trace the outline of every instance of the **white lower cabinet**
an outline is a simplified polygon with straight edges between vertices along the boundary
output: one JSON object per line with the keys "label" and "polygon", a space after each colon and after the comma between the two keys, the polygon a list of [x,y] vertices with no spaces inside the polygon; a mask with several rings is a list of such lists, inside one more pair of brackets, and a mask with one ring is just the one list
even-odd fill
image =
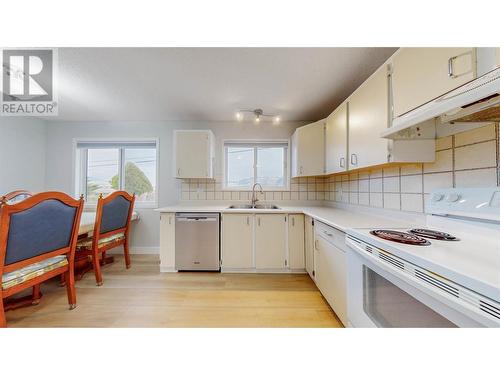
{"label": "white lower cabinet", "polygon": [[222,215],[222,257],[221,272],[304,272],[305,266],[304,239],[304,214],[280,214],[276,213],[252,214],[237,214],[229,213]]}
{"label": "white lower cabinet", "polygon": [[256,269],[281,269],[286,267],[285,257],[286,247],[286,215],[280,214],[261,214],[255,216],[256,223],[255,236],[255,265]]}
{"label": "white lower cabinet", "polygon": [[161,213],[160,218],[160,268],[161,272],[175,272],[175,213]]}
{"label": "white lower cabinet", "polygon": [[345,235],[344,233],[321,223],[315,223],[315,229],[316,238],[315,243],[315,262],[316,266],[315,273],[315,279],[317,286],[336,314],[345,326],[347,325],[347,297],[346,274],[346,258]]}
{"label": "white lower cabinet", "polygon": [[222,268],[237,269],[250,269],[254,268],[254,255],[253,251],[254,243],[254,217],[250,214],[224,214],[222,217]]}
{"label": "white lower cabinet", "polygon": [[288,216],[288,265],[289,269],[294,270],[303,270],[305,267],[305,253],[304,249],[305,243],[304,239],[305,235],[304,215],[300,214],[294,214]]}
{"label": "white lower cabinet", "polygon": [[304,244],[305,242],[305,267],[307,272],[313,280],[315,275],[314,268],[314,220],[311,216],[306,216],[305,219]]}

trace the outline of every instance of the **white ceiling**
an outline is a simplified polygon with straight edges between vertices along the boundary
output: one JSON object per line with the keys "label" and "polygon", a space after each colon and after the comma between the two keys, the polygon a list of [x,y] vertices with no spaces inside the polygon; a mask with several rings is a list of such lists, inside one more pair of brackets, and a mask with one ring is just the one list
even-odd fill
{"label": "white ceiling", "polygon": [[150,121],[163,120],[207,121],[234,121],[235,110],[245,108],[262,108],[265,112],[280,114],[284,121],[316,120],[325,117],[394,52],[396,48],[59,48],[59,120],[99,121],[104,120]]}

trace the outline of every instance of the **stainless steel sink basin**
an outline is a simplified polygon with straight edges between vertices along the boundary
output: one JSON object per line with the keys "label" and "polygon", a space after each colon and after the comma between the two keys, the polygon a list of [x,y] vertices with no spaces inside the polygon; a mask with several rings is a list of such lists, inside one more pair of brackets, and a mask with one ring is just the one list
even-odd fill
{"label": "stainless steel sink basin", "polygon": [[230,209],[264,209],[268,210],[273,209],[280,209],[279,207],[273,204],[258,204],[254,206],[253,206],[249,204],[241,204],[237,205],[232,205],[227,208]]}
{"label": "stainless steel sink basin", "polygon": [[277,206],[272,204],[258,204],[253,208],[258,209],[281,209]]}
{"label": "stainless steel sink basin", "polygon": [[231,209],[252,209],[253,207],[252,205],[246,204],[242,204],[238,205],[232,205],[227,208]]}

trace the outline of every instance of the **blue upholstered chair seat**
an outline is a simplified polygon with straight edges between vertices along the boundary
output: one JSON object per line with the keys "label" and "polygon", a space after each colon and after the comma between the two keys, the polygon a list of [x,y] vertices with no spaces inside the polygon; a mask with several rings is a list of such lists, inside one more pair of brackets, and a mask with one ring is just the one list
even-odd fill
{"label": "blue upholstered chair seat", "polygon": [[[125,239],[125,235],[124,233],[120,233],[109,237],[103,238],[99,240],[98,247],[101,248],[110,244],[121,241]],[[92,238],[88,238],[78,241],[77,245],[77,249],[80,250],[91,250],[92,248]]]}
{"label": "blue upholstered chair seat", "polygon": [[35,263],[29,265],[25,267],[2,275],[2,289],[5,290],[29,280],[42,275],[48,272],[53,270],[68,265],[67,257],[64,255],[60,255]]}

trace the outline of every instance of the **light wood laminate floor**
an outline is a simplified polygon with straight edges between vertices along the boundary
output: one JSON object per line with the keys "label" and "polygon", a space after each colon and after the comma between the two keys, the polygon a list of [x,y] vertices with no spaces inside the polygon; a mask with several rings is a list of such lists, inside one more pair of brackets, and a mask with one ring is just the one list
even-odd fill
{"label": "light wood laminate floor", "polygon": [[132,259],[132,268],[126,271],[122,256],[115,256],[116,262],[103,268],[104,286],[96,287],[93,273],[88,273],[77,285],[77,309],[70,311],[67,304],[66,289],[58,286],[55,280],[42,285],[43,297],[39,305],[7,312],[7,327],[341,327],[341,324],[308,275],[234,274],[208,273],[159,273],[158,257],[153,255],[134,255]]}

